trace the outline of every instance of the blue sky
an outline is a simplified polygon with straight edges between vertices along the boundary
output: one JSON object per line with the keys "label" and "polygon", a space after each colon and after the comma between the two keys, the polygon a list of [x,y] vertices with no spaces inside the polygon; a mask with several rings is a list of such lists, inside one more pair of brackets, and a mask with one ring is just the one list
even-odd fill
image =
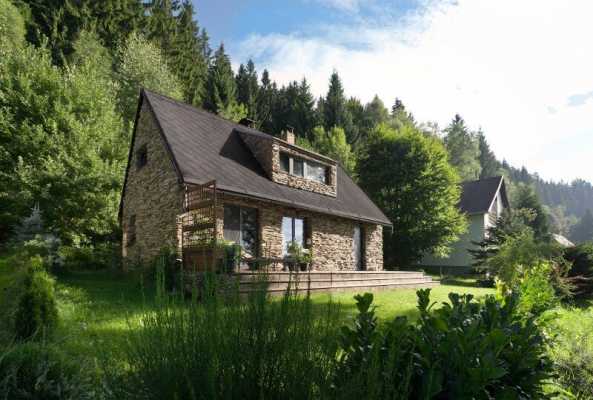
{"label": "blue sky", "polygon": [[376,93],[389,107],[395,97],[400,97],[420,122],[434,122],[444,128],[456,112],[460,113],[472,128],[483,130],[497,155],[516,166],[524,165],[544,178],[568,181],[580,177],[593,182],[593,72],[593,52],[591,48],[593,5],[592,1],[513,0],[244,0],[193,0],[196,6],[198,23],[209,31],[213,48],[223,40],[235,67],[253,57],[259,72],[267,67],[272,78],[281,84],[306,77],[316,95],[325,93],[329,76],[334,69],[340,73],[347,94],[368,102]]}

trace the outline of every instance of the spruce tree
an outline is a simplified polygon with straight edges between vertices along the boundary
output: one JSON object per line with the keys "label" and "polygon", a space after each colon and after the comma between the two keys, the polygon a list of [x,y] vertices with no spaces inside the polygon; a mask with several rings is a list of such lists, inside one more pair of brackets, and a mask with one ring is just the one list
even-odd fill
{"label": "spruce tree", "polygon": [[204,105],[207,109],[217,113],[228,108],[236,105],[236,97],[237,93],[235,80],[229,57],[225,52],[224,46],[222,43],[215,53],[212,62],[208,71],[208,76],[206,88],[206,96]]}
{"label": "spruce tree", "polygon": [[246,66],[242,64],[240,66],[236,77],[237,95],[238,102],[244,105],[247,109],[247,117],[253,120],[258,120],[257,105],[258,93],[259,89],[258,78],[253,61],[249,60]]}
{"label": "spruce tree", "polygon": [[204,29],[200,30],[194,18],[194,10],[191,1],[184,1],[176,18],[176,29],[168,54],[170,68],[177,76],[183,87],[184,101],[195,106],[200,106],[204,103],[206,82],[208,71],[208,60],[209,52],[208,37]]}
{"label": "spruce tree", "polygon": [[415,126],[415,121],[411,113],[408,112],[403,102],[398,98],[396,98],[394,104],[391,109],[390,121],[389,124],[395,129],[401,129],[403,126],[408,125]]}
{"label": "spruce tree", "polygon": [[276,134],[274,127],[274,116],[273,112],[277,97],[278,94],[276,84],[270,80],[269,74],[267,70],[264,70],[262,74],[261,83],[256,101],[256,105],[257,109],[256,113],[257,117],[257,124],[258,128],[267,133]]}
{"label": "spruce tree", "polygon": [[491,149],[489,145],[483,132],[479,131],[477,135],[479,146],[480,154],[479,159],[481,168],[480,179],[502,175],[501,166],[500,162],[497,160],[495,155]]}
{"label": "spruce tree", "polygon": [[342,84],[337,71],[334,71],[330,78],[330,82],[328,91],[323,103],[323,122],[324,128],[328,131],[335,126],[344,127],[346,120],[346,100]]}
{"label": "spruce tree", "polygon": [[540,201],[535,191],[532,186],[524,184],[519,184],[512,202],[512,207],[517,210],[526,210],[534,212],[534,219],[527,224],[533,231],[536,238],[540,240],[548,240],[550,237],[550,228],[548,218]]}
{"label": "spruce tree", "polygon": [[578,244],[589,241],[593,241],[593,214],[589,208],[585,213],[578,223],[572,228],[571,233],[571,239]]}
{"label": "spruce tree", "polygon": [[449,154],[449,162],[457,169],[458,173],[462,180],[466,181],[479,179],[481,170],[479,158],[480,152],[478,139],[467,127],[464,120],[460,115],[456,115],[452,122],[445,130],[446,135],[444,139],[445,146]]}

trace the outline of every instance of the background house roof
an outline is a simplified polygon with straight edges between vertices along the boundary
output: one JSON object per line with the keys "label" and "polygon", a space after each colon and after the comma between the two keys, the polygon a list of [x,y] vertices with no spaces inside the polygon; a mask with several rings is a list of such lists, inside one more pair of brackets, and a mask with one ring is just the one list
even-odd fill
{"label": "background house roof", "polygon": [[222,118],[214,114],[143,89],[141,100],[146,99],[152,109],[166,141],[182,181],[189,184],[204,183],[215,178],[219,188],[223,191],[276,202],[289,206],[364,221],[387,225],[392,224],[382,212],[352,180],[339,164],[337,168],[337,198],[293,188],[271,181],[266,175],[259,163],[240,137],[239,132],[248,132],[273,138],[269,135]]}
{"label": "background house roof", "polygon": [[498,176],[479,180],[463,182],[462,185],[462,193],[459,207],[462,212],[469,214],[484,213],[488,212],[497,193],[500,188],[503,205],[507,209],[509,206],[509,202],[507,197],[505,184],[503,176]]}

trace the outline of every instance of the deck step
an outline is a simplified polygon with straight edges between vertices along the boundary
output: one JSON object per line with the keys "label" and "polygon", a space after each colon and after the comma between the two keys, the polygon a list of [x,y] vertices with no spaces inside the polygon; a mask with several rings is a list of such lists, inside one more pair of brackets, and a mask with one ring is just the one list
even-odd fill
{"label": "deck step", "polygon": [[235,273],[234,278],[238,281],[240,293],[248,293],[257,290],[258,283],[265,281],[267,285],[267,291],[272,294],[279,294],[284,293],[289,285],[299,291],[320,292],[355,291],[367,291],[404,288],[421,288],[438,286],[439,282],[421,272],[409,271],[354,271],[320,272],[315,271],[298,273],[284,272],[273,272],[265,274],[260,272],[245,272]]}

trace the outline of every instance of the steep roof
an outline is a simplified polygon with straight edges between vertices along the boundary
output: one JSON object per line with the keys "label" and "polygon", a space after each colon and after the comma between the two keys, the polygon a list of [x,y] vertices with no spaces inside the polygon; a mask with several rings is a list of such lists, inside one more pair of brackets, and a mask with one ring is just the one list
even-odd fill
{"label": "steep roof", "polygon": [[243,132],[273,137],[262,132],[235,123],[208,112],[144,89],[140,101],[147,100],[158,122],[181,181],[188,184],[199,184],[214,179],[222,191],[275,202],[289,206],[364,221],[385,225],[391,225],[390,221],[338,164],[337,170],[337,198],[293,188],[274,182],[268,178],[259,163],[240,137],[239,132]]}
{"label": "steep roof", "polygon": [[506,192],[506,188],[503,176],[498,176],[479,180],[463,182],[462,185],[462,193],[459,205],[461,211],[469,214],[488,213],[496,195],[500,191],[504,208],[508,208],[509,204]]}

